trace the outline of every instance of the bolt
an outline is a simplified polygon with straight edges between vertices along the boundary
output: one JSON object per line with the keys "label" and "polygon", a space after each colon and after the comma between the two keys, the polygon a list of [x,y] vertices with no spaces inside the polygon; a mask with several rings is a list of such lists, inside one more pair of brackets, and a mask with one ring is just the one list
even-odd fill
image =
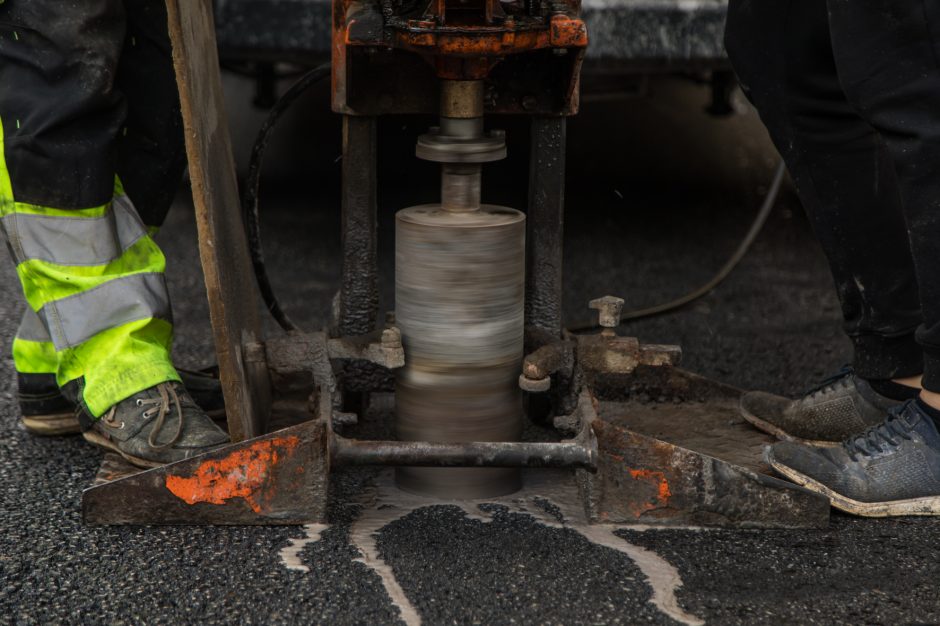
{"label": "bolt", "polygon": [[530,94],[523,97],[521,101],[522,108],[527,111],[532,111],[536,109],[538,105],[538,101],[536,97]]}
{"label": "bolt", "polygon": [[334,426],[355,426],[358,422],[358,415],[355,413],[336,411],[334,411],[332,417],[332,422]]}
{"label": "bolt", "polygon": [[383,346],[401,346],[401,334],[398,328],[394,327],[390,327],[383,330],[381,337],[381,342]]}
{"label": "bolt", "polygon": [[589,301],[589,308],[593,309],[598,311],[599,325],[606,329],[612,329],[616,328],[620,325],[622,309],[624,304],[624,299],[609,295]]}

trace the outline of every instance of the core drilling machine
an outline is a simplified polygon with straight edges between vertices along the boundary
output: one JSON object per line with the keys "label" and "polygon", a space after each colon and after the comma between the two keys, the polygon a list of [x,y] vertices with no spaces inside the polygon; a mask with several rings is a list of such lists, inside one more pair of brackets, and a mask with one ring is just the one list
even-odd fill
{"label": "core drilling machine", "polygon": [[[83,499],[84,517],[90,523],[290,524],[326,521],[331,473],[350,465],[394,466],[400,489],[445,498],[490,498],[520,489],[524,468],[564,467],[573,471],[588,518],[594,522],[816,527],[829,519],[826,499],[770,476],[759,455],[766,437],[734,420],[738,391],[679,369],[679,348],[645,344],[617,334],[623,300],[608,295],[589,303],[599,314],[600,334],[574,335],[563,330],[561,313],[565,143],[565,117],[577,112],[580,70],[588,39],[578,0],[333,0],[332,106],[343,118],[343,273],[331,330],[263,338],[246,237],[239,212],[231,150],[224,121],[210,0],[168,0],[203,264],[232,445],[192,459],[137,473],[109,458]],[[417,140],[416,157],[441,164],[441,202],[402,209],[395,218],[395,314],[379,325],[376,209],[376,116],[432,112],[440,121]],[[489,112],[531,116],[529,203],[526,211],[481,203],[482,165],[506,157],[504,133],[483,127]],[[353,398],[394,391],[396,440],[357,439]],[[525,414],[561,434],[543,441],[521,441]],[[274,416],[291,414],[293,424],[276,429]]]}

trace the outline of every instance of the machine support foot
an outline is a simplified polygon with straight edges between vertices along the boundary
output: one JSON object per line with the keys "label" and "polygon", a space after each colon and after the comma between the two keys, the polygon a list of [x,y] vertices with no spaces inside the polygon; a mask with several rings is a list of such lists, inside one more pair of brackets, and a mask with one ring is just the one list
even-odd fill
{"label": "machine support foot", "polygon": [[342,336],[362,335],[375,330],[378,318],[377,255],[377,234],[376,117],[343,115],[342,205],[342,248],[343,252],[342,279],[336,332]]}
{"label": "machine support foot", "polygon": [[532,117],[529,192],[529,204],[527,214],[527,277],[525,310],[526,324],[559,336],[562,329],[562,281],[564,216],[566,130],[566,117]]}
{"label": "machine support foot", "polygon": [[85,523],[106,525],[125,524],[189,525],[195,524],[236,525],[290,525],[325,521],[329,479],[328,426],[324,420],[312,420],[186,460],[144,471],[125,466],[125,471],[134,472],[120,477],[120,459],[114,456],[103,468],[105,482],[84,490],[82,498],[83,519]]}

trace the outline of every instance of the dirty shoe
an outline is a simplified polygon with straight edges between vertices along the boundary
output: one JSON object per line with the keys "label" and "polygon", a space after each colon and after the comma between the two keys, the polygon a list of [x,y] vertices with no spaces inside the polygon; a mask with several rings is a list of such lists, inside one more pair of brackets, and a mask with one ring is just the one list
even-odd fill
{"label": "dirty shoe", "polygon": [[[54,374],[27,374],[17,373],[17,393],[22,425],[28,431],[36,435],[50,436],[78,434],[82,431],[76,413],[76,405],[58,386]],[[224,402],[219,380],[210,370],[192,371],[177,368],[185,388],[200,407],[213,418],[220,418],[224,416]]]}
{"label": "dirty shoe", "polygon": [[24,428],[34,434],[46,436],[77,434],[81,431],[75,412],[75,405],[64,396],[60,390],[53,374],[25,374],[17,373],[17,398],[20,410],[21,422]]}
{"label": "dirty shoe", "polygon": [[834,446],[851,435],[881,422],[888,410],[902,403],[876,393],[865,380],[855,375],[851,368],[844,369],[795,401],[764,392],[750,392],[743,395],[740,404],[742,417],[757,428],[781,439],[821,446]]}
{"label": "dirty shoe", "polygon": [[92,425],[84,434],[85,439],[98,446],[116,452],[135,465],[142,467],[154,467],[181,460],[206,452],[228,442],[230,438],[197,405],[182,386],[174,382],[167,382],[142,391],[118,403]]}
{"label": "dirty shoe", "polygon": [[879,517],[902,515],[940,515],[940,435],[932,419],[922,411],[914,400],[892,409],[885,421],[848,439],[837,447],[820,448],[787,441],[774,444],[767,449],[766,460],[781,475],[813,491],[826,496],[835,508],[860,516]]}

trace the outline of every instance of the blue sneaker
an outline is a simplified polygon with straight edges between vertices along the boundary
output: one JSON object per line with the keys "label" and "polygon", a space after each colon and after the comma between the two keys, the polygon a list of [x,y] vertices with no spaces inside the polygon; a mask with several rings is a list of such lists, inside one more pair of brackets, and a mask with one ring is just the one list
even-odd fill
{"label": "blue sneaker", "polygon": [[905,515],[940,515],[940,433],[931,418],[912,400],[890,410],[886,420],[846,440],[838,447],[822,448],[786,441],[776,443],[766,449],[766,461],[781,475],[813,491],[827,496],[835,508],[852,514],[869,517],[881,517]]}

